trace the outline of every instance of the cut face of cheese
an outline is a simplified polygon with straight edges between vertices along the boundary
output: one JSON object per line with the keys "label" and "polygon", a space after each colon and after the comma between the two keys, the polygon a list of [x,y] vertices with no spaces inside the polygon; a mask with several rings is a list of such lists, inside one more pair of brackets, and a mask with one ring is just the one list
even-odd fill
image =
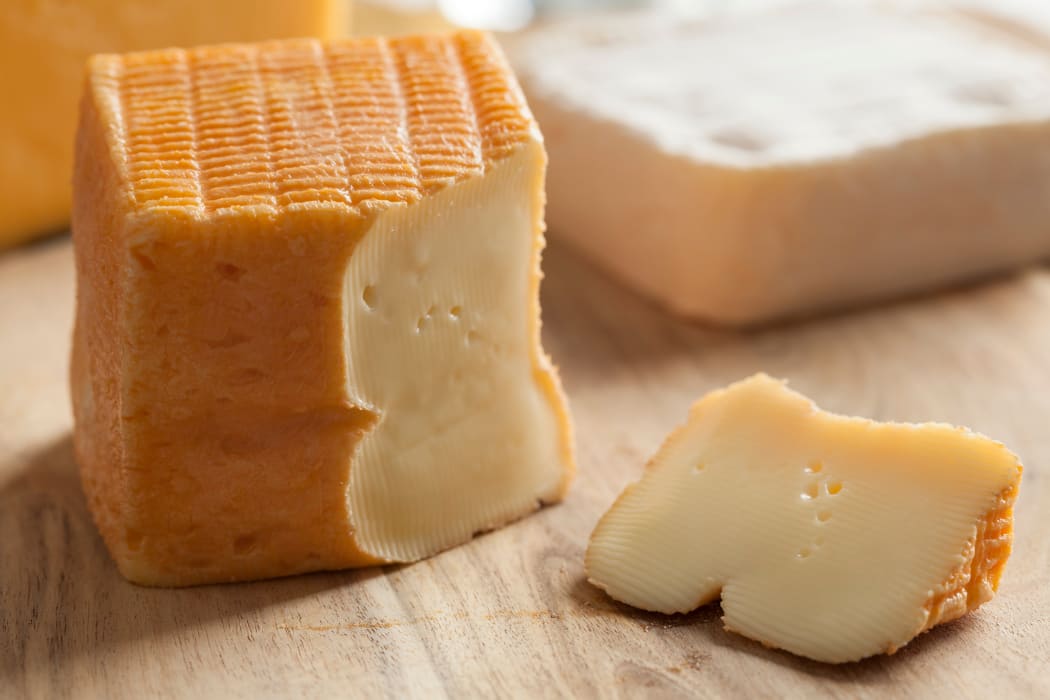
{"label": "cut face of cheese", "polygon": [[703,397],[692,409],[687,424],[671,435],[649,465],[641,481],[627,488],[597,525],[586,554],[586,568],[591,581],[618,600],[643,609],[668,613],[687,612],[721,597],[725,627],[763,643],[820,661],[844,662],[898,649],[927,628],[959,617],[993,597],[1012,544],[1012,511],[1022,471],[1016,457],[1000,444],[960,428],[939,424],[883,424],[826,413],[773,379],[760,375]]}
{"label": "cut face of cheese", "polygon": [[[534,508],[537,501],[558,501],[566,471],[559,434],[559,410],[551,410],[552,386],[533,334],[535,328],[537,180],[542,172],[543,152],[535,146],[494,166],[486,177],[449,188],[415,207],[393,210],[381,215],[353,254],[347,276],[348,354],[353,403],[378,409],[379,422],[362,440],[350,475],[349,504],[359,545],[386,560],[411,561],[469,539],[477,530],[490,529]],[[530,373],[533,366],[541,370],[535,382]]]}
{"label": "cut face of cheese", "polygon": [[66,227],[69,221],[73,142],[78,100],[83,84],[85,63],[92,53],[149,49],[175,45],[191,45],[230,41],[247,41],[298,36],[335,37],[347,31],[348,0],[223,0],[79,0],[75,2],[39,2],[28,0],[6,0],[0,4],[0,90],[6,106],[0,112],[0,247]]}
{"label": "cut face of cheese", "polygon": [[539,344],[538,295],[545,157],[540,134],[497,47],[484,34],[335,41],[299,40],[94,58],[78,140],[74,227],[78,272],[78,305],[72,369],[76,452],[95,518],[123,574],[140,584],[175,585],[268,577],[312,570],[418,560],[561,499],[573,472],[571,433],[559,380]]}
{"label": "cut face of cheese", "polygon": [[[1050,56],[1046,48],[974,16],[861,3],[797,3],[787,7],[711,16],[688,23],[649,13],[538,30],[517,44],[513,54],[551,152],[548,218],[554,235],[566,238],[620,278],[679,313],[727,324],[755,323],[914,292],[1041,258],[1050,252],[1048,232],[1050,163],[1043,155],[1050,137]],[[630,196],[610,196],[609,183],[630,183]]]}

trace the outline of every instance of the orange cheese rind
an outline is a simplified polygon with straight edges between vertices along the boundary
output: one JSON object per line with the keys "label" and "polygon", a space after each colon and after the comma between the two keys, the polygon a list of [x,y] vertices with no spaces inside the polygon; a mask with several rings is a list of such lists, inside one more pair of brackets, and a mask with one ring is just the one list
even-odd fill
{"label": "orange cheese rind", "polygon": [[1022,471],[1018,458],[1001,444],[965,429],[943,424],[882,423],[827,413],[780,382],[762,374],[705,395],[692,407],[687,422],[672,433],[649,463],[641,480],[627,487],[603,516],[591,536],[585,560],[589,581],[617,600],[657,613],[684,613],[721,598],[726,628],[774,647],[822,661],[838,663],[895,651],[922,632],[963,615],[993,598],[1012,547],[1013,511]]}
{"label": "orange cheese rind", "polygon": [[448,35],[320,41],[306,39],[94,56],[89,65],[88,90],[96,105],[131,208],[139,215],[176,214],[203,221],[251,215],[275,216],[283,212],[328,209],[363,218],[397,204],[412,203],[451,184],[482,173],[529,142],[543,142],[538,128],[497,46],[482,33],[469,31]]}

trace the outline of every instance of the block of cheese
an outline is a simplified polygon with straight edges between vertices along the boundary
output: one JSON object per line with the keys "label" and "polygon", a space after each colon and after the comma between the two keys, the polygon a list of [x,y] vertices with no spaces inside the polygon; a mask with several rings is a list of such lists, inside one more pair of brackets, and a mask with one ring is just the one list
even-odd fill
{"label": "block of cheese", "polygon": [[303,40],[99,56],[92,59],[77,140],[73,224],[79,290],[71,374],[76,452],[89,502],[104,538],[125,577],[143,584],[172,585],[251,579],[315,570],[418,560],[561,499],[573,471],[570,425],[558,378],[540,346],[538,294],[546,159],[540,133],[498,47],[483,33],[393,39]]}
{"label": "block of cheese", "polygon": [[434,0],[357,0],[353,6],[353,28],[354,34],[363,36],[394,35],[448,31],[453,28],[451,24],[443,15]]}
{"label": "block of cheese", "polygon": [[335,37],[346,32],[348,0],[223,0],[78,0],[74,2],[42,2],[31,0],[4,0],[0,5],[0,90],[5,106],[0,112],[0,247],[65,228],[69,220],[73,146],[78,100],[83,83],[85,62],[92,53],[135,50],[230,41],[249,41],[299,36]]}
{"label": "block of cheese", "polygon": [[546,138],[550,156],[548,222],[553,236],[565,239],[638,291],[681,314],[725,324],[750,324],[915,293],[1035,261],[1050,253],[1050,55],[1046,48],[971,13],[915,10],[874,3],[802,3],[765,10],[718,13],[687,23],[659,14],[629,14],[541,28],[512,47],[511,55]]}
{"label": "block of cheese", "polygon": [[993,597],[1012,545],[1012,510],[1020,482],[1021,464],[1003,445],[965,430],[942,424],[879,423],[831,414],[763,374],[706,395],[692,407],[687,423],[669,437],[648,466],[641,480],[628,487],[596,526],[585,558],[589,579],[615,599],[643,609],[667,613],[683,613],[721,598],[725,627],[755,640],[822,662],[846,662],[899,649],[923,631],[967,613]]}

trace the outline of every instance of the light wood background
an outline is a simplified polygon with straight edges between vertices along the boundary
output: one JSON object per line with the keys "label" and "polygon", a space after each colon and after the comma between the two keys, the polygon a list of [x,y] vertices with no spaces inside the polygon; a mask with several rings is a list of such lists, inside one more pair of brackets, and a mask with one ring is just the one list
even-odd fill
{"label": "light wood background", "polygon": [[[1050,697],[1050,274],[1042,269],[941,295],[744,334],[712,331],[677,322],[633,297],[554,243],[548,252],[544,293],[545,337],[571,398],[578,436],[579,476],[566,502],[417,565],[305,576],[267,582],[173,590],[140,589],[120,579],[90,521],[72,457],[66,375],[73,295],[73,269],[69,240],[62,238],[0,255],[0,697],[199,698],[222,697],[655,697]],[[829,409],[883,419],[948,421],[963,424],[1002,440],[1020,454],[1027,467],[1017,511],[1017,545],[998,597],[975,614],[923,636],[897,654],[834,668],[765,649],[722,630],[717,605],[676,618],[640,613],[614,603],[584,581],[581,562],[586,539],[598,517],[702,392],[760,370],[782,377]]]}

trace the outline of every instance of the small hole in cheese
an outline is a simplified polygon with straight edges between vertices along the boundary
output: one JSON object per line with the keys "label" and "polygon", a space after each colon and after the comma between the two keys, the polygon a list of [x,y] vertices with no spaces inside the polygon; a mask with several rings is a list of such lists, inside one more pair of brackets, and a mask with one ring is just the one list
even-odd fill
{"label": "small hole in cheese", "polygon": [[219,275],[230,281],[236,282],[242,277],[245,272],[244,269],[236,265],[229,263],[221,262],[216,264],[215,268]]}
{"label": "small hole in cheese", "polygon": [[455,305],[450,308],[449,312],[449,316],[453,319],[459,319],[462,313],[462,309],[459,305]]}
{"label": "small hole in cheese", "polygon": [[150,271],[155,271],[157,268],[155,261],[147,254],[138,248],[132,248],[130,251],[131,255],[142,269]]}
{"label": "small hole in cheese", "polygon": [[973,83],[959,87],[952,91],[953,98],[961,102],[990,107],[1003,107],[1008,106],[1014,102],[1010,86],[988,83]]}
{"label": "small hole in cheese", "polygon": [[808,548],[803,548],[795,555],[800,559],[804,559],[808,558],[811,554],[811,550]]}
{"label": "small hole in cheese", "polygon": [[830,510],[822,510],[817,515],[817,520],[822,523],[828,522],[831,518],[832,514]]}
{"label": "small hole in cheese", "polygon": [[715,143],[730,148],[742,151],[753,152],[764,150],[766,147],[764,140],[755,135],[739,129],[726,129],[711,134],[710,140]]}
{"label": "small hole in cheese", "polygon": [[823,470],[823,463],[819,460],[813,460],[805,469],[806,473],[814,474],[819,473]]}
{"label": "small hole in cheese", "polygon": [[362,299],[367,308],[374,309],[377,303],[377,295],[376,288],[372,285],[367,285],[362,292]]}
{"label": "small hole in cheese", "polygon": [[234,552],[237,554],[245,554],[255,549],[257,542],[256,536],[251,534],[247,535],[243,535],[236,538],[233,543]]}
{"label": "small hole in cheese", "polygon": [[830,482],[826,485],[827,493],[830,495],[836,495],[842,490],[843,486],[841,482],[833,481],[835,482]]}
{"label": "small hole in cheese", "polygon": [[696,473],[703,471],[706,465],[702,463],[701,463],[694,465],[693,470]]}
{"label": "small hole in cheese", "polygon": [[817,498],[818,494],[818,485],[815,481],[806,485],[801,495],[802,500],[811,500]]}
{"label": "small hole in cheese", "polygon": [[266,373],[256,368],[243,368],[230,374],[228,381],[231,386],[245,386],[257,383],[268,377]]}
{"label": "small hole in cheese", "polygon": [[143,537],[142,533],[137,530],[128,527],[125,532],[125,539],[128,549],[132,551],[137,551],[141,549],[144,537]]}
{"label": "small hole in cheese", "polygon": [[208,347],[215,349],[227,349],[239,346],[250,340],[250,336],[231,330],[227,330],[226,334],[221,338],[210,340],[203,340]]}

